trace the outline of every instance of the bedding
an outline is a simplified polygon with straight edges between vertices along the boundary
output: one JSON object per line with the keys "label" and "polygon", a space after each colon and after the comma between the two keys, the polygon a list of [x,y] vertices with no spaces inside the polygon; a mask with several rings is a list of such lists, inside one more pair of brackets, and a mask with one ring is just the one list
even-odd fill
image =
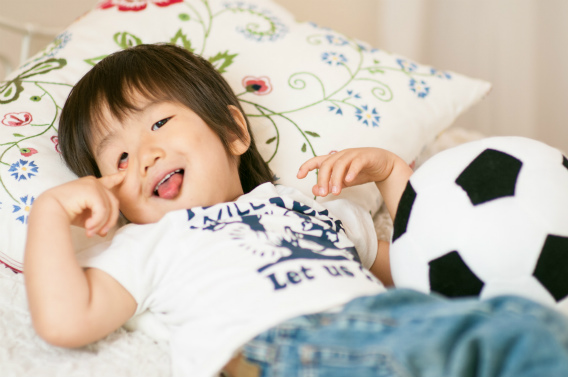
{"label": "bedding", "polygon": [[[489,92],[491,84],[414,62],[404,57],[378,49],[329,29],[307,22],[297,22],[291,14],[271,0],[223,1],[191,0],[155,0],[147,1],[105,0],[72,24],[48,46],[0,82],[0,253],[0,375],[5,376],[168,376],[170,370],[167,344],[138,331],[131,332],[122,328],[95,344],[76,350],[59,349],[46,344],[33,331],[28,313],[21,271],[28,213],[36,197],[48,188],[75,178],[60,160],[57,133],[58,116],[72,85],[97,62],[112,52],[141,43],[171,42],[180,45],[204,56],[222,73],[242,102],[261,152],[276,174],[276,182],[295,187],[309,194],[315,181],[314,174],[302,182],[295,178],[298,166],[310,157],[349,147],[374,146],[386,148],[417,165],[438,151],[463,142],[480,138],[480,134],[460,129],[446,130],[457,117]],[[345,190],[340,197],[352,199],[374,214],[375,226],[380,239],[389,240],[392,225],[374,183]],[[78,250],[104,240],[98,237],[88,239],[77,228],[73,238]]]}
{"label": "bedding", "polygon": [[[73,84],[97,62],[112,52],[141,43],[169,42],[177,44],[204,56],[223,74],[239,98],[249,118],[260,151],[276,175],[276,182],[297,188],[309,195],[317,177],[313,172],[303,181],[296,178],[297,169],[307,158],[350,147],[373,146],[390,149],[410,164],[425,146],[452,123],[456,117],[488,93],[489,83],[416,63],[404,57],[378,49],[329,29],[307,22],[296,22],[291,14],[271,0],[223,1],[182,0],[138,1],[106,0],[71,25],[49,45],[0,83],[0,227],[4,230],[0,242],[0,261],[21,272],[27,216],[35,198],[45,189],[75,178],[63,165],[58,153],[57,124],[59,113]],[[347,189],[341,196],[351,199],[374,214],[379,207],[382,199],[373,183]],[[87,240],[80,229],[76,232],[77,247],[82,248],[101,239]]]}
{"label": "bedding", "polygon": [[[70,350],[50,346],[38,337],[32,328],[26,301],[22,274],[17,274],[7,267],[0,265],[0,358],[1,376],[6,377],[39,376],[44,377],[77,377],[94,376],[131,377],[165,377],[170,375],[170,362],[167,343],[149,336],[141,331],[129,331],[124,328],[119,329],[103,340],[83,348]],[[484,135],[459,128],[451,128],[427,146],[417,159],[418,167],[431,156],[450,147],[466,142],[480,139]],[[392,230],[392,223],[384,205],[374,217],[374,224],[380,239],[389,240]]]}

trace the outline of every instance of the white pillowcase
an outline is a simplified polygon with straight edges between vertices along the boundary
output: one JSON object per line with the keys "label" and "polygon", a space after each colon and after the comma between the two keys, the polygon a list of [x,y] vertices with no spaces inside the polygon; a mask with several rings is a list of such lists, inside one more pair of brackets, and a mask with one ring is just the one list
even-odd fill
{"label": "white pillowcase", "polygon": [[[308,158],[351,147],[374,146],[389,149],[411,163],[425,146],[452,123],[456,117],[488,93],[491,84],[454,73],[437,70],[381,50],[312,23],[298,23],[290,13],[270,0],[225,1],[205,2],[198,0],[155,0],[131,2],[116,0],[107,0],[69,26],[54,42],[0,84],[0,225],[4,231],[0,243],[0,260],[17,271],[22,269],[27,217],[34,200],[43,190],[75,178],[62,163],[58,153],[57,130],[59,114],[71,87],[98,61],[112,52],[141,43],[169,42],[178,44],[206,57],[221,71],[239,98],[249,118],[260,151],[277,176],[277,183],[293,186],[310,195],[316,180],[315,172],[302,181],[296,179],[297,168]],[[371,212],[377,211],[381,203],[380,194],[373,183],[345,190],[340,197],[350,198]],[[82,248],[101,239],[86,240],[79,228],[76,233],[77,248]]]}

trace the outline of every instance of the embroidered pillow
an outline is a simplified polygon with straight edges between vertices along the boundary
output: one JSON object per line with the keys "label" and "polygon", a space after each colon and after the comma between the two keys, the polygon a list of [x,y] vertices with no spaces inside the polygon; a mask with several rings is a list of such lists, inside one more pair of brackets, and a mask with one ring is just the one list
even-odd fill
{"label": "embroidered pillow", "polygon": [[[7,78],[0,86],[0,222],[4,234],[0,242],[0,261],[21,272],[28,213],[36,197],[45,189],[75,178],[61,162],[57,137],[58,117],[72,85],[96,63],[112,52],[142,43],[172,42],[204,56],[223,74],[239,98],[250,120],[260,151],[275,173],[278,183],[296,187],[309,195],[316,180],[315,172],[302,181],[295,179],[300,164],[311,157],[350,147],[375,146],[390,149],[411,164],[424,146],[450,125],[457,116],[484,96],[491,88],[488,83],[419,64],[403,57],[374,48],[365,43],[311,23],[297,23],[291,14],[270,0],[222,1],[185,0],[105,0],[71,25],[48,46]],[[373,183],[345,190],[341,196],[350,198],[374,213],[382,202]],[[86,240],[81,229],[76,230],[76,246],[80,248],[101,239]]]}

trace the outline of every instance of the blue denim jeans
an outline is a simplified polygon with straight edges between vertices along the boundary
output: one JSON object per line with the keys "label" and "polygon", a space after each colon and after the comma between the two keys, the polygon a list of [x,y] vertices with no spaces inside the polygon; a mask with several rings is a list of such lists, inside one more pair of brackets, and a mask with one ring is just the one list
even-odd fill
{"label": "blue denim jeans", "polygon": [[487,377],[491,376],[514,377],[528,376],[537,377],[568,377],[568,319],[559,313],[527,300],[515,297],[501,297],[484,301],[472,299],[452,300],[407,290],[391,290],[383,294],[355,299],[338,312],[302,316],[287,321],[259,335],[244,346],[242,354],[245,363],[256,371],[253,375],[294,377],[299,376],[321,377],[345,376],[353,377],[366,376],[451,377],[472,376]]}

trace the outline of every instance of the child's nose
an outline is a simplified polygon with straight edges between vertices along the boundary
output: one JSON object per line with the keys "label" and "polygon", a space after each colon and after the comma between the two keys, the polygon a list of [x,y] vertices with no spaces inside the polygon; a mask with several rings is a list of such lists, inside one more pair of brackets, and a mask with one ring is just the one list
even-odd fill
{"label": "child's nose", "polygon": [[162,148],[155,146],[144,146],[140,151],[141,173],[144,174],[161,159],[165,156],[165,152]]}

